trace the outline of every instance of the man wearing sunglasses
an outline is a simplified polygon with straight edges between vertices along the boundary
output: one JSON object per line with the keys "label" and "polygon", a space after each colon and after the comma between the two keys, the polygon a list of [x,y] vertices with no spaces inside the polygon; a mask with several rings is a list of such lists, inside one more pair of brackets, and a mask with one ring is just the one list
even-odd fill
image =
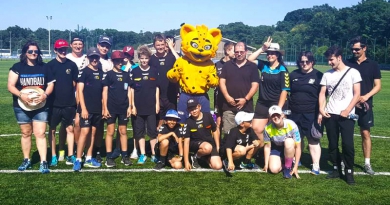
{"label": "man wearing sunglasses", "polygon": [[[68,156],[66,159],[66,165],[73,165],[75,158],[73,154],[74,150],[73,147],[74,141],[73,122],[76,112],[76,101],[74,92],[79,71],[76,64],[72,61],[66,58],[67,50],[69,46],[68,42],[62,39],[58,39],[54,45],[54,51],[56,54],[56,58],[50,61],[47,65],[57,80],[55,84],[53,93],[49,97],[48,102],[50,107],[49,116],[49,139],[52,151],[52,157],[51,166],[56,166],[58,162],[56,155],[56,143],[55,134],[57,125],[61,123],[61,126],[65,128],[67,132],[60,132],[60,138],[65,140],[65,133],[68,145]],[[64,150],[64,146],[60,146],[60,150]]]}
{"label": "man wearing sunglasses", "polygon": [[375,173],[371,166],[370,162],[371,148],[371,141],[370,128],[374,126],[373,105],[373,96],[378,93],[381,89],[381,75],[378,63],[366,57],[367,46],[366,41],[363,37],[357,36],[350,40],[351,50],[353,54],[353,57],[345,62],[347,66],[352,67],[356,69],[360,72],[362,78],[361,87],[361,95],[357,104],[355,112],[359,116],[358,123],[360,130],[362,141],[363,152],[365,160],[364,171],[368,174],[373,175]]}

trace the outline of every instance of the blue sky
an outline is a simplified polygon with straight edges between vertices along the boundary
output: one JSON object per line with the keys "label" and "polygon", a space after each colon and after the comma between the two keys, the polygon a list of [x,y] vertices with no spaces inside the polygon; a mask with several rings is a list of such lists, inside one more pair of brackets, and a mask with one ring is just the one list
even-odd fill
{"label": "blue sky", "polygon": [[28,28],[35,30],[40,27],[48,29],[49,23],[45,16],[52,16],[50,23],[51,29],[57,29],[62,30],[69,29],[73,30],[77,29],[77,25],[91,29],[100,28],[105,29],[109,28],[121,31],[129,31],[140,32],[140,30],[161,32],[167,30],[179,28],[181,23],[198,24],[204,24],[210,27],[216,27],[221,24],[226,24],[234,22],[242,22],[250,26],[267,25],[275,25],[278,21],[282,21],[287,13],[294,10],[302,8],[310,8],[315,5],[321,5],[326,3],[333,7],[340,8],[348,7],[358,4],[360,0],[270,0],[266,1],[256,0],[196,0],[192,1],[180,0],[163,0],[165,1],[153,0],[144,1],[138,0],[37,0],[1,0],[0,5],[1,10],[0,15],[0,29],[3,30],[11,26],[17,25],[23,28]]}

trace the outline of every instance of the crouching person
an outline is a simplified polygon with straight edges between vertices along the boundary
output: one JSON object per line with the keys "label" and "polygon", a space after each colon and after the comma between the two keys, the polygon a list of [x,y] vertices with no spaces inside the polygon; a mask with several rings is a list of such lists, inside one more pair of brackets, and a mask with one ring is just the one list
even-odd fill
{"label": "crouching person", "polygon": [[159,159],[153,170],[159,171],[165,167],[167,158],[172,168],[177,169],[181,169],[182,167],[183,150],[181,126],[177,121],[181,119],[180,118],[176,110],[171,109],[166,112],[165,118],[165,123],[159,128],[159,132],[157,138],[157,143],[155,147],[156,148],[155,152]]}
{"label": "crouching person", "polygon": [[[299,178],[298,171],[298,163],[295,163],[293,168],[292,165],[294,156],[296,162],[300,162],[301,152],[301,140],[298,128],[296,124],[291,120],[285,119],[281,108],[275,105],[270,107],[269,112],[270,119],[271,123],[270,123],[265,127],[264,138],[264,156],[265,162],[264,171],[269,171],[274,174],[278,173],[283,170],[283,177],[289,180],[294,173],[298,179]],[[284,157],[284,164],[282,167],[282,161]]]}

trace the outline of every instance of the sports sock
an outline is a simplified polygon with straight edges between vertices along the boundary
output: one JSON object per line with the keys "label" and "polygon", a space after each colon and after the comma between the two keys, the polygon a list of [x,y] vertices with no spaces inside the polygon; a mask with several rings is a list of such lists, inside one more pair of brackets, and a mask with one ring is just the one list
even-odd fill
{"label": "sports sock", "polygon": [[123,157],[128,156],[127,151],[128,150],[124,151],[121,151],[122,158]]}
{"label": "sports sock", "polygon": [[77,161],[81,162],[83,160],[80,158],[76,158],[76,162]]}
{"label": "sports sock", "polygon": [[251,159],[249,159],[245,158],[243,162],[245,164],[251,163],[250,162]]}
{"label": "sports sock", "polygon": [[313,170],[318,171],[319,171],[319,167],[320,169],[319,164],[320,163],[313,163]]}
{"label": "sports sock", "polygon": [[112,152],[107,152],[106,154],[107,158],[111,158],[112,154]]}
{"label": "sports sock", "polygon": [[285,157],[285,168],[291,168],[292,166],[293,158],[289,158]]}
{"label": "sports sock", "polygon": [[370,165],[370,158],[365,158],[365,165]]}
{"label": "sports sock", "polygon": [[164,165],[166,161],[166,156],[160,156],[160,160]]}
{"label": "sports sock", "polygon": [[92,156],[86,156],[85,160],[87,161],[92,159]]}

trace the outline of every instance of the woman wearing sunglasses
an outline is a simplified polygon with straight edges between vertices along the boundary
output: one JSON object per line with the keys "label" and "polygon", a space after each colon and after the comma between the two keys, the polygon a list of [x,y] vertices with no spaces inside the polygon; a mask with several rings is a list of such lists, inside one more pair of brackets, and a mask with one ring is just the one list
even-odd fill
{"label": "woman wearing sunglasses", "polygon": [[[255,132],[261,141],[260,145],[262,148],[264,141],[263,132],[265,127],[268,122],[269,116],[268,111],[271,106],[277,105],[284,110],[286,110],[287,100],[288,93],[290,89],[289,84],[289,76],[287,68],[284,64],[283,59],[284,51],[280,49],[279,43],[272,43],[272,38],[268,37],[267,41],[263,45],[262,47],[253,53],[248,57],[248,60],[254,62],[257,66],[261,73],[261,78],[260,76],[258,99],[256,105],[254,118],[252,122],[252,126]],[[267,61],[259,60],[258,61],[257,57],[264,52],[266,52]]]}
{"label": "woman wearing sunglasses", "polygon": [[50,72],[42,61],[41,52],[37,43],[29,41],[23,46],[20,57],[20,62],[14,64],[10,69],[8,80],[8,89],[13,95],[13,107],[15,115],[21,131],[21,144],[24,160],[17,170],[22,171],[31,168],[30,152],[31,150],[31,142],[32,132],[35,135],[37,148],[39,153],[41,162],[39,170],[43,173],[50,173],[46,159],[47,151],[47,143],[45,134],[47,119],[48,121],[48,108],[45,102],[48,96],[52,93],[55,80]]}
{"label": "woman wearing sunglasses", "polygon": [[[319,163],[321,154],[320,139],[312,137],[311,129],[314,122],[317,121],[320,123],[322,119],[322,115],[319,115],[318,99],[320,90],[321,88],[320,83],[323,73],[313,68],[315,61],[313,54],[309,51],[305,51],[300,53],[296,61],[298,69],[290,73],[290,90],[289,107],[291,110],[291,115],[288,117],[295,122],[299,128],[301,137],[306,136],[309,144],[309,149],[313,164],[312,167],[311,174],[316,175],[320,175],[320,170]],[[302,139],[302,149],[304,149],[304,143]]]}

